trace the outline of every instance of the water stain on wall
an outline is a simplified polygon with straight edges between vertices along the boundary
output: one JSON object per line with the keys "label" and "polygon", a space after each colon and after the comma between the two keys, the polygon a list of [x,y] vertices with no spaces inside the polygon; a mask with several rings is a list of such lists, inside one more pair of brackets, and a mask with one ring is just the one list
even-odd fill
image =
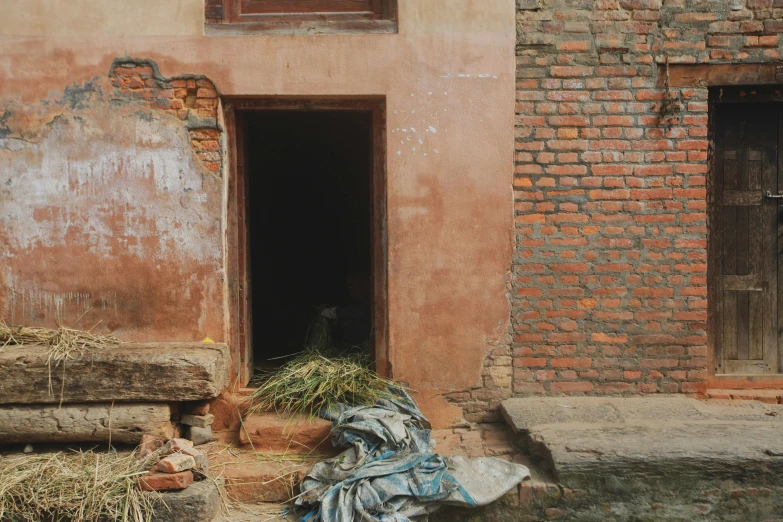
{"label": "water stain on wall", "polygon": [[[123,60],[113,64],[111,77],[100,77],[80,85],[75,84],[33,105],[12,100],[0,101],[0,255],[4,261],[0,274],[0,318],[15,324],[53,326],[58,323],[113,332],[125,340],[198,340],[208,335],[219,341],[223,335],[222,226],[222,189],[219,146],[220,130],[204,109],[217,111],[216,89],[210,84],[195,85],[204,78],[182,77],[174,87],[149,64]],[[200,89],[210,101],[190,110],[174,101]],[[126,84],[133,75],[143,82],[132,90]],[[201,150],[201,143],[209,141],[212,151]],[[204,139],[192,139],[195,131]],[[115,74],[119,67],[126,75]]]}

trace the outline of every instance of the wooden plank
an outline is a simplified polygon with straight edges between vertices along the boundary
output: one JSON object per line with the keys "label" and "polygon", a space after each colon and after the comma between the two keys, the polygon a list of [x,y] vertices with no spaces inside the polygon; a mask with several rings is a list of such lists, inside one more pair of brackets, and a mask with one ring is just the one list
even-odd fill
{"label": "wooden plank", "polygon": [[79,358],[67,361],[64,367],[57,367],[51,373],[51,394],[49,384],[48,347],[39,345],[7,346],[0,356],[0,404],[46,404],[59,403],[62,394],[63,403],[107,402],[116,401],[170,402],[211,399],[221,394],[229,385],[230,354],[226,345],[218,343],[155,343],[139,344],[123,343],[116,347],[87,352]]}
{"label": "wooden plank", "polygon": [[166,439],[174,436],[170,407],[166,404],[145,403],[141,404],[110,403],[99,404],[49,405],[23,406],[25,405],[0,406],[0,442],[8,444],[49,443],[105,442],[128,444],[139,444],[144,433]]}
{"label": "wooden plank", "polygon": [[[737,136],[739,129],[735,115],[733,113],[724,116],[722,119],[723,127],[720,131],[723,137],[723,147],[725,147],[723,162],[723,171],[722,186],[723,190],[736,190],[739,188],[738,179],[738,159],[739,155],[737,150],[738,142]],[[728,158],[725,157],[727,153],[730,153]]]}
{"label": "wooden plank", "polygon": [[713,182],[708,185],[708,195],[707,199],[709,224],[708,231],[707,296],[708,306],[708,328],[707,335],[712,364],[712,369],[715,374],[723,373],[722,327],[723,313],[722,297],[723,295],[721,279],[722,269],[722,237],[723,221],[721,202],[723,190],[723,141],[722,124],[723,112],[719,108],[713,97],[708,100],[708,139],[714,143],[715,152],[713,158]]}
{"label": "wooden plank", "polygon": [[[764,194],[759,190],[750,191],[727,190],[723,192],[722,203],[725,206],[760,206],[764,201]],[[758,184],[760,185],[760,174]]]}
{"label": "wooden plank", "polygon": [[723,342],[724,360],[735,360],[738,358],[737,337],[737,292],[731,291],[723,291],[723,334],[722,338]]}
{"label": "wooden plank", "polygon": [[[668,69],[668,80],[671,87],[717,86],[732,85],[744,85],[775,84],[780,82],[776,77],[776,69],[775,64],[669,64]],[[666,77],[666,67],[659,67],[659,85],[663,87]]]}
{"label": "wooden plank", "polygon": [[247,216],[248,211],[249,177],[247,161],[247,121],[242,111],[235,111],[235,153],[234,157],[236,164],[235,174],[236,178],[237,268],[238,285],[237,290],[237,338],[238,342],[237,351],[239,355],[239,382],[246,385],[253,376],[253,367],[254,351],[252,341],[252,310],[251,306],[252,290],[250,275],[250,233]]}
{"label": "wooden plank", "polygon": [[750,292],[741,291],[737,293],[737,302],[736,306],[737,322],[737,359],[742,360],[748,359],[749,349],[749,333],[750,311],[750,303],[749,296]]}
{"label": "wooden plank", "polygon": [[748,354],[747,358],[751,360],[759,360],[763,359],[764,334],[764,295],[756,292],[747,292],[749,299],[749,324],[748,347]]}
{"label": "wooden plank", "polygon": [[723,276],[723,287],[724,291],[738,291],[761,292],[764,290],[764,286],[762,276],[758,274],[751,274],[749,275],[731,275]]}
{"label": "wooden plank", "polygon": [[736,275],[749,275],[749,270],[748,254],[749,250],[749,207],[737,207],[736,245]]}
{"label": "wooden plank", "polygon": [[237,113],[234,100],[227,100],[224,106],[224,114],[225,124],[228,131],[226,135],[228,143],[228,174],[227,178],[226,247],[226,286],[228,313],[228,343],[231,348],[232,363],[231,378],[233,387],[241,387],[247,384],[245,380],[242,368],[246,349],[242,346],[239,331],[239,291],[240,281],[244,276],[239,273],[239,246],[238,199],[237,144],[238,126],[236,120]]}
{"label": "wooden plank", "polygon": [[733,275],[737,274],[736,267],[736,238],[737,216],[737,207],[724,207],[722,212],[723,216],[723,273],[725,275]]}
{"label": "wooden plank", "polygon": [[737,135],[737,187],[741,190],[748,190],[748,152],[747,148],[748,144],[748,135],[749,123],[744,116],[739,123],[739,131]]}
{"label": "wooden plank", "polygon": [[759,375],[767,373],[766,370],[766,365],[763,361],[749,360],[726,360],[724,363],[725,372],[728,374],[737,375]]}
{"label": "wooden plank", "polygon": [[[373,4],[372,0],[239,0],[241,15],[254,14],[263,14],[267,13],[274,14],[297,13],[328,13],[351,12],[373,12]],[[380,8],[377,13],[380,14]]]}
{"label": "wooden plank", "polygon": [[[758,288],[768,293],[775,290],[764,284],[764,262],[763,253],[765,244],[768,240],[768,232],[764,225],[764,214],[767,209],[762,206],[756,206],[748,209],[749,215],[749,221],[748,270],[749,276],[757,279]],[[748,359],[763,359],[764,331],[765,326],[764,317],[764,294],[757,292],[748,292],[749,310]],[[760,126],[755,126],[751,135],[752,146],[761,147]],[[757,181],[751,175],[751,184],[756,183],[757,194],[761,195],[762,183],[761,162],[757,161],[759,168]]]}

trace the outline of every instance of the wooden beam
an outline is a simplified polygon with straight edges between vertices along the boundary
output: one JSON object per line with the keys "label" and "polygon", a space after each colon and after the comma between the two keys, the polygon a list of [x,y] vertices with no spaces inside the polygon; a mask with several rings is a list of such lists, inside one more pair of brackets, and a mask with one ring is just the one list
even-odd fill
{"label": "wooden beam", "polygon": [[167,439],[172,437],[174,433],[170,418],[171,414],[169,406],[165,404],[81,404],[60,406],[54,405],[22,406],[0,406],[0,444],[100,442],[108,442],[128,444],[138,444],[143,434],[148,434]]}
{"label": "wooden beam", "polygon": [[[670,87],[700,87],[723,86],[756,85],[763,85],[783,83],[783,70],[778,71],[779,67],[774,64],[673,64],[668,66],[668,77]],[[663,88],[666,80],[667,68],[664,64],[658,67],[659,74],[658,85]]]}
{"label": "wooden beam", "polygon": [[48,347],[39,345],[6,346],[0,353],[0,404],[55,404],[60,402],[61,394],[64,403],[106,402],[117,401],[166,402],[201,400],[217,397],[229,384],[230,355],[226,344],[208,343],[156,343],[140,344],[124,343],[117,347],[87,352],[79,358],[67,361],[64,368],[60,366],[52,369],[50,382],[50,369],[47,363]]}

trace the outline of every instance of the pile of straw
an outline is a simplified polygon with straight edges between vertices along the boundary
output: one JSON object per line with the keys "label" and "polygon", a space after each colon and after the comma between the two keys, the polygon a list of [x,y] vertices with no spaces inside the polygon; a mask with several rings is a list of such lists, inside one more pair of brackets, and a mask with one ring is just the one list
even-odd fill
{"label": "pile of straw", "polygon": [[150,522],[153,511],[154,494],[144,493],[137,487],[139,476],[145,473],[158,457],[154,454],[143,460],[130,453],[99,453],[87,452],[54,453],[39,455],[13,455],[0,458],[0,520],[18,522],[39,522],[43,520],[55,522],[102,522],[108,520],[127,522]]}
{"label": "pile of straw", "polygon": [[87,350],[104,348],[118,345],[120,341],[115,337],[110,335],[103,335],[61,326],[56,329],[51,329],[7,324],[0,321],[0,348],[4,348],[9,345],[40,344],[50,346],[50,358],[56,363],[81,354]]}
{"label": "pile of straw", "polygon": [[339,403],[351,405],[373,405],[378,399],[391,396],[389,387],[399,387],[398,383],[379,377],[372,369],[367,347],[349,347],[349,351],[342,350],[333,343],[329,321],[319,314],[311,323],[303,351],[279,369],[263,371],[252,380],[251,385],[257,387],[250,396],[250,413],[274,410],[287,413],[305,413],[314,418],[322,410],[329,410]]}
{"label": "pile of straw", "polygon": [[70,359],[83,356],[86,351],[107,348],[117,346],[120,342],[116,337],[109,335],[103,335],[61,326],[56,329],[51,329],[7,324],[0,321],[0,351],[10,345],[40,344],[48,346],[47,363],[49,371],[49,394],[53,395],[51,374],[52,369],[62,364],[63,376],[60,394],[62,399],[65,383],[65,362]]}
{"label": "pile of straw", "polygon": [[326,356],[316,351],[306,351],[277,370],[265,372],[253,380],[253,385],[259,386],[250,396],[251,402],[250,413],[273,410],[292,413],[306,413],[313,417],[322,409],[331,409],[338,403],[353,405],[371,405],[381,398],[390,396],[389,387],[399,385],[379,376],[367,366],[365,357],[354,355]]}

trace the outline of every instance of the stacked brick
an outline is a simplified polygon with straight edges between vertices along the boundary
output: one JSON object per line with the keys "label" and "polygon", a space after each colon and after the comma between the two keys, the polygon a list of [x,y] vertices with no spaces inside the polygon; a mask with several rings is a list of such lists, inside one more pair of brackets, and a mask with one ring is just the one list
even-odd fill
{"label": "stacked brick", "polygon": [[185,122],[190,136],[192,148],[205,168],[219,175],[222,167],[221,132],[217,126],[218,94],[215,86],[209,79],[193,77],[162,78],[150,63],[143,61],[123,61],[114,64],[110,76],[117,95],[140,101],[150,108],[169,114]]}
{"label": "stacked brick", "polygon": [[665,81],[667,64],[690,63],[769,62],[780,59],[783,0],[543,0],[540,5],[518,0],[517,88],[515,173],[513,182],[517,245],[513,263],[512,394],[700,392],[707,375],[707,248],[706,181],[708,170],[707,87],[669,88]]}

